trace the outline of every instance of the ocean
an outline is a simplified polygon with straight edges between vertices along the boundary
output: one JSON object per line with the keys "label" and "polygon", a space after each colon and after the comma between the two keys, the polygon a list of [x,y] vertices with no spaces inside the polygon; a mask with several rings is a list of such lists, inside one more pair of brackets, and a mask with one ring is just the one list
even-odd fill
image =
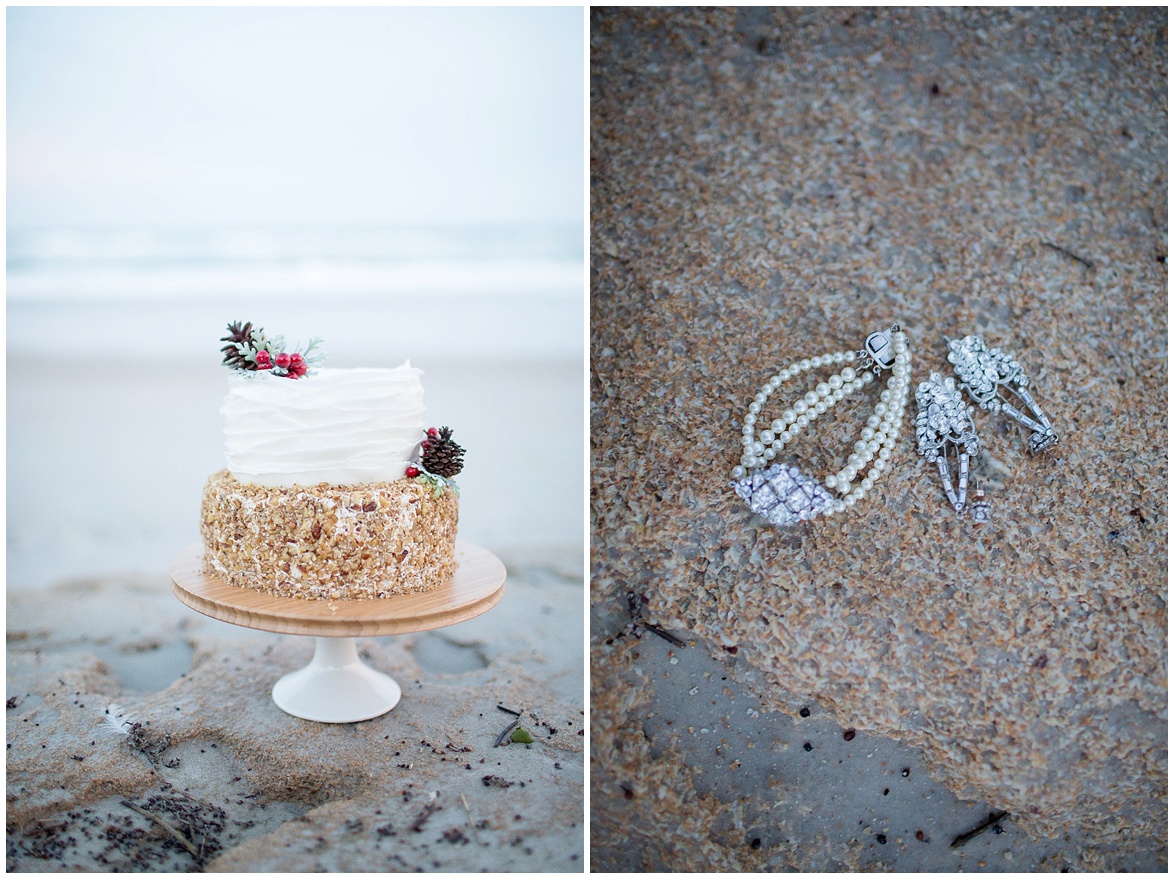
{"label": "ocean", "polygon": [[582,360],[584,295],[583,235],[581,226],[531,225],[503,227],[316,227],[208,229],[14,229],[7,236],[7,340],[9,357],[50,356],[55,359],[186,360],[205,357],[229,320],[249,320],[293,342],[319,335],[340,365],[399,363],[407,356],[467,360]]}

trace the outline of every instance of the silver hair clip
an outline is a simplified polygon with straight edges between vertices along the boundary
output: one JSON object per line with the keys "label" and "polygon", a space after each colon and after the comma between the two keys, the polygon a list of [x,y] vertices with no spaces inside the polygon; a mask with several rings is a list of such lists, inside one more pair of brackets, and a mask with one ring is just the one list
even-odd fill
{"label": "silver hair clip", "polygon": [[[859,351],[843,351],[799,360],[783,368],[763,385],[750,404],[742,429],[743,452],[740,464],[733,468],[733,490],[754,511],[776,526],[790,526],[822,514],[831,515],[855,504],[876,482],[889,462],[904,415],[908,394],[911,357],[906,336],[895,323],[887,330],[871,333]],[[793,465],[770,463],[796,434],[842,399],[873,381],[884,370],[891,370],[891,376],[844,467],[823,479],[823,484]],[[843,366],[789,405],[764,429],[756,425],[770,396],[785,382],[810,370],[829,365]],[[854,486],[853,481],[862,470],[867,475]]]}
{"label": "silver hair clip", "polygon": [[[970,335],[961,340],[947,340],[950,351],[947,359],[954,365],[957,376],[971,397],[983,408],[993,412],[1002,412],[1033,431],[1030,440],[1030,451],[1036,455],[1057,445],[1058,437],[1049,420],[1027,390],[1028,380],[1020,364],[1009,354],[997,348],[989,349],[978,335]],[[1027,416],[999,393],[1000,387],[1015,393],[1035,418]]]}
{"label": "silver hair clip", "polygon": [[[916,431],[919,453],[937,464],[944,489],[950,502],[959,514],[965,511],[970,458],[977,454],[979,443],[972,416],[973,407],[967,408],[953,378],[945,378],[934,371],[928,380],[919,385],[916,394],[918,413],[916,420]],[[947,454],[952,446],[957,460],[957,489],[955,489]],[[985,514],[989,519],[989,504],[985,503]]]}

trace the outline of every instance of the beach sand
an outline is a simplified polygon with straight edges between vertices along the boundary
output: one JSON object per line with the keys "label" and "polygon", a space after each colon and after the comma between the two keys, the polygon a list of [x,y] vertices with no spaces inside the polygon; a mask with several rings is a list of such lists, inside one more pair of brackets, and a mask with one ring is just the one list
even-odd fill
{"label": "beach sand", "polygon": [[[583,853],[582,386],[577,362],[424,363],[427,410],[468,449],[462,485],[460,536],[499,554],[509,569],[504,600],[482,617],[444,630],[358,642],[367,663],[396,677],[404,687],[403,701],[387,715],[361,724],[319,725],[282,714],[268,695],[276,678],[308,662],[313,641],[241,629],[204,618],[170,597],[167,565],[180,550],[198,542],[197,512],[204,479],[223,466],[218,410],[225,390],[225,370],[206,364],[63,360],[10,359],[8,366],[8,869],[17,870],[384,871],[581,870]],[[497,704],[518,710],[536,743],[493,747],[499,733],[514,718]],[[141,724],[140,733],[121,735],[108,720],[113,714]]]}

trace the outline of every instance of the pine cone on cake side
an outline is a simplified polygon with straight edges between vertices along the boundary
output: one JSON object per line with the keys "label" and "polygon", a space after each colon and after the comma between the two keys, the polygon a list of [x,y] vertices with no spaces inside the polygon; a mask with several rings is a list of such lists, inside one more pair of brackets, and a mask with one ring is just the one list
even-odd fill
{"label": "pine cone on cake side", "polygon": [[452,430],[447,427],[429,429],[427,438],[421,444],[421,454],[420,461],[427,472],[450,479],[460,473],[463,468],[463,455],[465,450],[451,439]]}

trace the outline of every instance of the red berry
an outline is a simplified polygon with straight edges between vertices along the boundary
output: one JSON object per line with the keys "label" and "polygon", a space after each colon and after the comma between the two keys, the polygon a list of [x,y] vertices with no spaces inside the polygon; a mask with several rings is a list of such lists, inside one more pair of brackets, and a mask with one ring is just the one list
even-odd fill
{"label": "red berry", "polygon": [[410,478],[418,477],[421,473],[419,469],[413,466],[408,466],[405,470],[405,475]]}
{"label": "red berry", "polygon": [[437,428],[433,427],[427,430],[428,435],[433,438],[437,438],[439,436],[439,432]]}
{"label": "red berry", "polygon": [[421,448],[426,450],[430,448],[431,446],[431,442],[427,440],[426,440],[421,443]]}
{"label": "red berry", "polygon": [[255,357],[255,361],[258,369],[271,369],[273,365],[270,359],[269,351],[263,349],[258,351]]}
{"label": "red berry", "polygon": [[305,362],[302,354],[296,352],[288,356],[291,365],[301,365]]}
{"label": "red berry", "polygon": [[274,360],[276,366],[283,369],[287,368],[291,362],[291,356],[283,351],[282,353],[277,354]]}

